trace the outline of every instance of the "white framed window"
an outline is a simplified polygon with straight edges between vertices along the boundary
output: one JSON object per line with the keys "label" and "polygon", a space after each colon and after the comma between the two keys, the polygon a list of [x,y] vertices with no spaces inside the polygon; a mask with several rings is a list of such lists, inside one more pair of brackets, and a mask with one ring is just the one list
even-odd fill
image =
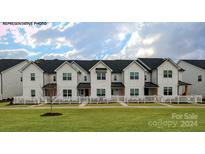
{"label": "white framed window", "polygon": [[84,76],[84,81],[87,81],[87,76]]}
{"label": "white framed window", "polygon": [[106,72],[97,72],[97,80],[106,80]]}
{"label": "white framed window", "polygon": [[56,76],[53,76],[53,80],[55,83],[56,79]]}
{"label": "white framed window", "polygon": [[202,80],[202,75],[198,75],[198,82],[201,82]]}
{"label": "white framed window", "polygon": [[63,73],[63,80],[72,80],[72,74],[70,73]]}
{"label": "white framed window", "polygon": [[138,80],[139,78],[139,72],[130,72],[130,80]]}
{"label": "white framed window", "polygon": [[168,96],[172,95],[172,87],[164,87],[164,95]]}
{"label": "white framed window", "polygon": [[97,89],[97,96],[105,96],[105,89]]}
{"label": "white framed window", "polygon": [[33,89],[31,89],[31,97],[35,97],[36,95],[36,91]]}
{"label": "white framed window", "polygon": [[137,88],[134,88],[130,89],[130,96],[139,96],[139,89]]}
{"label": "white framed window", "polygon": [[71,97],[72,95],[72,90],[70,89],[63,89],[63,97]]}
{"label": "white framed window", "polygon": [[30,76],[31,77],[31,81],[35,81],[35,73],[31,73]]}
{"label": "white framed window", "polygon": [[172,70],[164,70],[164,78],[172,78]]}
{"label": "white framed window", "polygon": [[114,81],[117,81],[117,75],[114,75]]}

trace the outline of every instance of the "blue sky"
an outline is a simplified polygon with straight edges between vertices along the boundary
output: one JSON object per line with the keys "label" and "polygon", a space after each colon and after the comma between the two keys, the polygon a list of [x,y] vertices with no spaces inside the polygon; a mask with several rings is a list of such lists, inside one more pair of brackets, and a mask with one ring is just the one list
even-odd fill
{"label": "blue sky", "polygon": [[48,23],[42,26],[36,26],[20,25],[16,26],[0,24],[0,58],[26,58],[32,60],[40,58],[49,59],[125,59],[134,59],[140,57],[169,57],[175,60],[182,59],[200,59],[205,58],[205,23],[132,23],[134,22],[126,23],[109,23],[111,22],[104,23],[98,22],[100,23],[77,23],[73,22],[63,23],[56,23]]}

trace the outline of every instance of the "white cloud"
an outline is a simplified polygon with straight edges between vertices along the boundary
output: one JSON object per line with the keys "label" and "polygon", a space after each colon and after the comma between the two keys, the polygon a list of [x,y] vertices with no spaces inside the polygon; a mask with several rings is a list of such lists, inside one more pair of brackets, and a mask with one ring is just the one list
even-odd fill
{"label": "white cloud", "polygon": [[145,37],[147,38],[143,39],[142,43],[145,45],[150,45],[154,43],[158,40],[159,40],[160,36],[159,34],[149,37]]}
{"label": "white cloud", "polygon": [[26,49],[13,49],[9,50],[11,49],[8,49],[4,50],[0,50],[0,58],[27,58],[38,55],[41,53],[39,52],[29,51]]}
{"label": "white cloud", "polygon": [[75,49],[62,53],[52,53],[44,55],[40,58],[44,59],[84,59],[84,58],[81,54],[81,52]]}

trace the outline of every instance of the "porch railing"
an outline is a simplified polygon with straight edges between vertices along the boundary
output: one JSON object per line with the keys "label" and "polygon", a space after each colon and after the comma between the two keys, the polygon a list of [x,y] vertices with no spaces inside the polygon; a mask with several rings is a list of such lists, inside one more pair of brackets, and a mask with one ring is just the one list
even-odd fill
{"label": "porch railing", "polygon": [[54,104],[73,104],[92,103],[94,104],[103,103],[122,102],[127,103],[145,103],[150,102],[169,103],[178,103],[182,102],[189,103],[202,103],[202,96],[200,95],[191,95],[189,96],[139,96],[133,97],[117,96],[113,96],[109,98],[105,97],[84,97],[80,96],[74,97],[51,97],[53,98],[47,97],[21,97],[23,96],[14,97],[14,99],[13,103],[16,104],[32,104],[49,103],[51,102],[51,98]]}

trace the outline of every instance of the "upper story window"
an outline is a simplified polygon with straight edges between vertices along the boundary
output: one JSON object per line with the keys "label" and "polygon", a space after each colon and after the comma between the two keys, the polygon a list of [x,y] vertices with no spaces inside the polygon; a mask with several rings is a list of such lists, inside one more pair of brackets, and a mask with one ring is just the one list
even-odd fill
{"label": "upper story window", "polygon": [[35,97],[36,95],[36,93],[34,89],[32,89],[31,92],[31,97]]}
{"label": "upper story window", "polygon": [[114,81],[117,81],[117,75],[114,75]]}
{"label": "upper story window", "polygon": [[105,89],[97,89],[97,96],[105,96]]}
{"label": "upper story window", "polygon": [[20,79],[21,83],[23,81],[23,77],[21,77]]}
{"label": "upper story window", "polygon": [[139,72],[130,72],[130,80],[138,80],[139,78]]}
{"label": "upper story window", "polygon": [[164,70],[164,78],[172,78],[172,70]]}
{"label": "upper story window", "polygon": [[31,73],[30,76],[31,77],[31,81],[35,81],[35,73]]}
{"label": "upper story window", "polygon": [[198,82],[201,82],[202,80],[202,75],[198,75]]}
{"label": "upper story window", "polygon": [[53,76],[53,80],[55,83],[56,79],[56,76]]}
{"label": "upper story window", "polygon": [[97,72],[97,80],[106,80],[106,73],[104,72]]}
{"label": "upper story window", "polygon": [[63,73],[63,80],[72,80],[72,74],[70,73]]}
{"label": "upper story window", "polygon": [[84,76],[84,81],[87,81],[87,76]]}
{"label": "upper story window", "polygon": [[164,87],[164,95],[172,95],[172,87]]}
{"label": "upper story window", "polygon": [[138,96],[139,94],[139,89],[130,89],[130,96]]}
{"label": "upper story window", "polygon": [[147,75],[143,76],[146,78],[144,78],[146,82],[147,78]]}
{"label": "upper story window", "polygon": [[70,89],[63,89],[63,97],[71,97],[72,95],[72,90]]}

